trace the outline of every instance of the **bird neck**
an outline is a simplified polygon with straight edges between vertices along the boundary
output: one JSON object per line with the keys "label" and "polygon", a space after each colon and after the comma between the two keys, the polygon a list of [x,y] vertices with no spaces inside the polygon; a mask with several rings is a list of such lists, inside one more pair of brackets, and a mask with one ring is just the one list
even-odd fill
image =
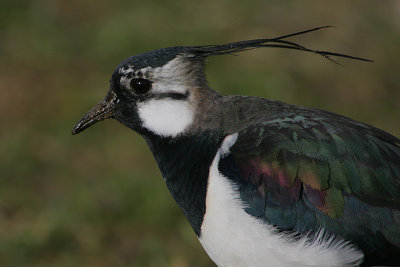
{"label": "bird neck", "polygon": [[190,136],[181,136],[177,138],[163,138],[154,136],[145,138],[158,164],[162,174],[166,182],[168,189],[190,223],[197,236],[200,236],[200,231],[206,209],[205,205],[208,179],[210,166],[222,140],[222,134],[216,133],[204,133]]}

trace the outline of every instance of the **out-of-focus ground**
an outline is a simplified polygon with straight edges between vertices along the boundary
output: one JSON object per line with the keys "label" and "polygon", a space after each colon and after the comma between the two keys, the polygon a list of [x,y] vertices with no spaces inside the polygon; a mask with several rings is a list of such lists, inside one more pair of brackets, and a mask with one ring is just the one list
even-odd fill
{"label": "out-of-focus ground", "polygon": [[395,0],[337,1],[190,1],[103,1],[52,0],[22,1],[2,0],[0,13],[0,266],[213,266],[203,251],[189,225],[167,191],[152,155],[141,137],[112,120],[97,124],[78,136],[72,136],[70,132],[77,120],[105,95],[111,73],[122,59],[137,53],[167,46],[217,44],[253,38],[272,37],[322,25],[332,25],[336,27],[292,39],[312,48],[340,52],[373,59],[376,63],[365,63],[348,60],[338,60],[346,66],[341,67],[315,55],[280,49],[260,49],[242,53],[237,56],[221,56],[208,59],[207,73],[211,87],[225,94],[256,95],[295,104],[311,106],[342,114],[384,129],[400,137],[400,2]]}

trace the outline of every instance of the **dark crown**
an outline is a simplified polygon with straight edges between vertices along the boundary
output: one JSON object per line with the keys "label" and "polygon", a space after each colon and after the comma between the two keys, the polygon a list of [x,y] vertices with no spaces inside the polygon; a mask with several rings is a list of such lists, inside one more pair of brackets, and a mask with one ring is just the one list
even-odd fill
{"label": "dark crown", "polygon": [[331,26],[325,26],[272,38],[241,41],[220,45],[185,46],[180,46],[164,48],[142,53],[128,58],[122,61],[116,69],[132,66],[136,69],[140,69],[146,67],[150,67],[154,68],[163,66],[178,55],[183,55],[189,58],[197,58],[204,59],[209,56],[230,54],[253,49],[263,47],[269,47],[290,49],[313,53],[323,56],[325,58],[337,63],[332,57],[340,57],[365,61],[371,61],[371,60],[333,52],[323,51],[310,49],[291,41],[285,40],[291,37],[304,34],[326,28],[333,27]]}

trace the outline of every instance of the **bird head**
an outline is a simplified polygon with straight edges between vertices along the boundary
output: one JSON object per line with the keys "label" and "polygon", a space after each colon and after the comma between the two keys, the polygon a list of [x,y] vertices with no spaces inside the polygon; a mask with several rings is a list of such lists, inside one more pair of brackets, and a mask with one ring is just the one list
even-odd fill
{"label": "bird head", "polygon": [[156,135],[174,137],[191,129],[200,105],[204,105],[211,95],[217,95],[217,93],[208,88],[203,71],[204,57],[198,57],[185,47],[170,47],[140,54],[126,59],[115,69],[110,81],[110,87],[104,99],[87,113],[78,123],[73,131],[74,134],[78,133],[97,122],[107,118],[113,118],[132,129],[140,133],[150,132]]}
{"label": "bird head", "polygon": [[175,137],[184,133],[195,132],[208,127],[218,127],[218,102],[222,96],[208,87],[204,72],[204,62],[207,57],[217,55],[230,54],[261,47],[270,47],[292,49],[315,53],[333,61],[332,56],[368,61],[364,59],[346,55],[324,51],[310,49],[286,39],[298,35],[329,27],[325,26],[269,39],[259,39],[235,42],[222,45],[188,46],[170,47],[139,54],[126,59],[118,65],[111,77],[109,89],[104,99],[87,113],[75,126],[72,133],[77,134],[95,123],[108,118],[113,118],[132,129],[142,134],[149,133],[164,137]]}

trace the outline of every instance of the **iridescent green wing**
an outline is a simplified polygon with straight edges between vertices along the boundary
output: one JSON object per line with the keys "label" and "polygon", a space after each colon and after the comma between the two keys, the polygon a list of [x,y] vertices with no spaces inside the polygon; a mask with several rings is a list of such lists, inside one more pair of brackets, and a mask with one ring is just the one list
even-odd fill
{"label": "iridescent green wing", "polygon": [[292,112],[248,127],[239,132],[237,141],[231,149],[230,155],[220,161],[219,170],[239,186],[242,200],[247,204],[246,211],[284,230],[291,230],[301,233],[316,231],[321,227],[354,242],[367,251],[374,251],[376,242],[383,248],[398,250],[400,246],[400,141],[388,133],[334,114],[312,110],[303,110],[302,115],[296,115]]}

